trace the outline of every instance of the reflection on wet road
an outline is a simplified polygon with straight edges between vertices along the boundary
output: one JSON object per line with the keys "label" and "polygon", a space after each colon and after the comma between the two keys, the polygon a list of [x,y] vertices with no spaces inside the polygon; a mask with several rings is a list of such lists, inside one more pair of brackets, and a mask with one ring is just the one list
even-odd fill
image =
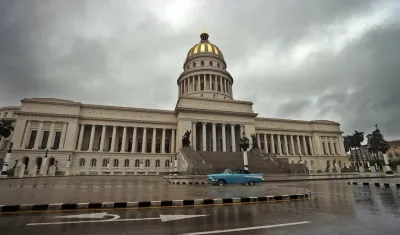
{"label": "reflection on wet road", "polygon": [[[346,181],[318,181],[311,182],[286,183],[281,186],[309,188],[313,193],[314,199],[306,201],[220,206],[212,207],[177,208],[142,210],[114,210],[104,211],[108,214],[116,215],[121,219],[139,219],[116,222],[107,222],[84,224],[71,224],[32,226],[25,226],[29,223],[39,223],[59,221],[75,221],[80,219],[73,218],[63,219],[49,217],[91,213],[95,212],[68,212],[0,215],[0,228],[11,234],[69,234],[183,234],[205,234],[209,233],[220,234],[297,234],[361,234],[365,235],[380,234],[399,234],[400,202],[400,189],[348,186]],[[160,215],[174,215],[181,219],[172,220],[163,222],[159,219]],[[182,218],[177,215],[208,215],[194,218]],[[311,222],[287,226],[286,223]],[[151,220],[145,220],[145,218],[156,218]]]}

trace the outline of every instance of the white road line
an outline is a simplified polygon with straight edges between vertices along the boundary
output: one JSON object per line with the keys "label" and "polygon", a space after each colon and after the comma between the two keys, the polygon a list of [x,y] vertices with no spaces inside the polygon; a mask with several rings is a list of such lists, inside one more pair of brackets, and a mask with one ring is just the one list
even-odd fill
{"label": "white road line", "polygon": [[131,221],[144,220],[157,220],[161,219],[158,217],[154,217],[156,218],[144,218],[126,219],[121,219],[113,220],[115,219],[107,220],[102,220],[84,221],[74,221],[60,222],[56,222],[38,223],[30,223],[26,225],[28,226],[47,225],[54,225],[67,224],[71,224],[90,223],[96,223],[115,222]]}
{"label": "white road line", "polygon": [[301,221],[303,222],[299,222],[280,224],[271,225],[259,226],[251,227],[232,229],[218,230],[201,232],[197,232],[181,234],[179,235],[194,235],[213,234],[221,233],[234,232],[251,230],[263,229],[279,227],[291,226],[298,225],[307,224],[312,222],[306,221]]}

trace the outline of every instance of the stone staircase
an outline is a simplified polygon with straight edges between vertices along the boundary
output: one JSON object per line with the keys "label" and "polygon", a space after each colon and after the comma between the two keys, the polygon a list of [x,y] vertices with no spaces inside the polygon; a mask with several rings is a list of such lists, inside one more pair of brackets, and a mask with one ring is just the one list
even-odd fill
{"label": "stone staircase", "polygon": [[[244,169],[244,164],[242,152],[220,152],[198,151],[194,151],[192,147],[185,147],[180,150],[188,165],[187,174],[192,175],[198,175],[223,172],[225,169],[229,168]],[[290,164],[286,158],[279,158],[274,154],[261,153],[257,148],[247,153],[248,159],[249,171],[254,172],[268,174],[287,174],[308,173],[308,170],[304,164]]]}

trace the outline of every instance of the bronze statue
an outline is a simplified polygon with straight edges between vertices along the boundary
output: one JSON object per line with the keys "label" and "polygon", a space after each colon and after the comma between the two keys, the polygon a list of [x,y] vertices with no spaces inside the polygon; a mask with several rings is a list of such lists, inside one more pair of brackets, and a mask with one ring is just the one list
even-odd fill
{"label": "bronze statue", "polygon": [[191,131],[188,131],[188,129],[184,135],[183,134],[182,141],[182,147],[190,147],[191,141],[190,143],[190,139]]}
{"label": "bronze statue", "polygon": [[259,147],[257,142],[257,138],[256,134],[251,134],[250,136],[252,139],[252,149],[258,149]]}

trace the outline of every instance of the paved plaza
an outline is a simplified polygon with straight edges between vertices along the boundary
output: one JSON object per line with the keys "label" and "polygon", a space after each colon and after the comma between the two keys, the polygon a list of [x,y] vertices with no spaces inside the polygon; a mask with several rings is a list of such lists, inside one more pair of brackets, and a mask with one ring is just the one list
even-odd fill
{"label": "paved plaza", "polygon": [[[355,187],[348,185],[345,180],[329,181],[287,182],[280,185],[285,188],[309,188],[313,193],[313,200],[287,202],[235,205],[211,207],[170,208],[162,209],[122,210],[114,210],[83,212],[24,213],[20,214],[0,214],[0,227],[12,235],[33,234],[41,234],[46,235],[62,233],[66,235],[81,234],[96,234],[100,235],[117,234],[162,234],[174,235],[185,234],[189,235],[212,234],[226,234],[230,235],[245,234],[259,235],[266,234],[294,234],[298,235],[319,234],[329,235],[340,234],[353,235],[398,234],[398,220],[400,208],[400,190],[394,189],[367,187]],[[98,221],[82,223],[78,221]],[[398,178],[391,180],[399,182]],[[72,185],[77,182],[68,182]],[[382,182],[386,180],[376,180]]]}
{"label": "paved plaza", "polygon": [[265,184],[257,184],[254,186],[246,186],[238,185],[222,187],[215,187],[208,185],[171,185],[166,180],[158,176],[82,176],[80,177],[74,177],[36,178],[18,179],[0,180],[0,204],[60,203],[77,202],[96,202],[119,201],[172,200],[206,198],[240,197],[293,194],[300,193],[304,193],[306,189],[293,186],[289,187],[280,185],[277,183]]}

